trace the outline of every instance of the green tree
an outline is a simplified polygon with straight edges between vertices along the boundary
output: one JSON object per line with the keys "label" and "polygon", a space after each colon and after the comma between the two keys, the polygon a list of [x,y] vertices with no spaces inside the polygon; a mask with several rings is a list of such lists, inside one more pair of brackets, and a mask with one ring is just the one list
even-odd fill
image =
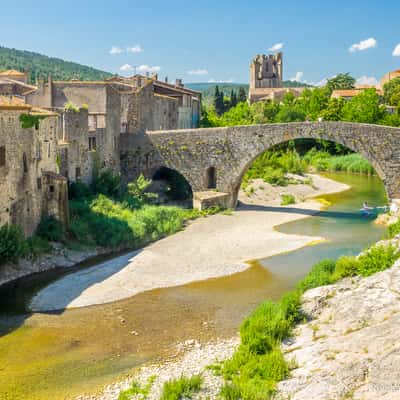
{"label": "green tree", "polygon": [[384,84],[384,98],[387,103],[392,106],[396,106],[399,107],[400,105],[400,78],[396,78]]}
{"label": "green tree", "polygon": [[214,103],[215,113],[216,111],[217,115],[221,115],[223,114],[225,110],[224,99],[224,94],[222,90],[220,92],[218,85],[217,85],[215,90]]}
{"label": "green tree", "polygon": [[231,107],[235,107],[237,105],[238,101],[236,91],[235,91],[232,89],[230,97],[230,105]]}
{"label": "green tree", "polygon": [[345,102],[345,100],[341,97],[337,98],[333,98],[329,99],[327,106],[321,111],[320,115],[324,120],[331,121],[340,121],[342,118],[342,113]]}
{"label": "green tree", "polygon": [[364,123],[376,123],[384,117],[385,113],[384,107],[382,107],[380,103],[380,99],[375,89],[364,89],[361,93],[354,97],[349,101],[344,104],[343,109],[343,120]]}
{"label": "green tree", "polygon": [[247,101],[247,97],[245,89],[242,87],[239,88],[238,98],[238,102],[245,102]]}
{"label": "green tree", "polygon": [[332,93],[333,90],[346,89],[353,89],[356,81],[355,78],[354,78],[347,73],[341,73],[335,76],[335,77],[328,80],[326,86]]}

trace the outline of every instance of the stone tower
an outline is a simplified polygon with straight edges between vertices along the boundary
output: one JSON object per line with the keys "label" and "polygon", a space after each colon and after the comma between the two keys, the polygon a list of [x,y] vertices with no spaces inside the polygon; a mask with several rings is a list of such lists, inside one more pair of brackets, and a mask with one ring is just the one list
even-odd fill
{"label": "stone tower", "polygon": [[277,54],[273,55],[257,55],[252,61],[250,68],[250,89],[265,88],[282,88],[283,66],[282,53],[278,52]]}

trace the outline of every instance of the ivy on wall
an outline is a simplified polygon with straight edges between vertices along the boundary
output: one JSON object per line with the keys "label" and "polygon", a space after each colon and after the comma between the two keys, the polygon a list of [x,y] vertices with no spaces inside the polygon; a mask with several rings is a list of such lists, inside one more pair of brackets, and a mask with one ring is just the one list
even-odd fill
{"label": "ivy on wall", "polygon": [[34,127],[36,130],[39,129],[40,120],[44,119],[46,117],[45,116],[26,114],[21,114],[19,118],[19,119],[21,123],[21,127],[24,129],[28,129]]}

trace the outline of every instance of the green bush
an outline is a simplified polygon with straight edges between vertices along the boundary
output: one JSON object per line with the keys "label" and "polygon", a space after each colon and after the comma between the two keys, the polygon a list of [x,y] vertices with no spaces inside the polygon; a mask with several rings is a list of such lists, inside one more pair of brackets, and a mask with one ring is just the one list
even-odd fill
{"label": "green bush", "polygon": [[53,217],[43,217],[40,222],[37,229],[36,234],[40,237],[44,239],[51,241],[60,242],[65,239],[65,235],[64,228],[61,222],[57,220]]}
{"label": "green bush", "polygon": [[336,281],[343,278],[357,275],[359,272],[360,262],[356,257],[346,256],[341,256],[336,262],[335,269],[332,276],[332,281]]}
{"label": "green bush", "polygon": [[189,378],[183,376],[178,379],[168,381],[164,384],[163,389],[160,400],[179,400],[187,398],[191,398],[194,393],[199,391],[201,387],[202,379],[201,375],[195,375]]}
{"label": "green bush", "polygon": [[368,276],[391,267],[398,258],[399,258],[400,254],[397,248],[392,245],[375,245],[360,255],[358,259],[359,263],[359,268],[358,268],[360,275],[364,276]]}
{"label": "green bush", "polygon": [[72,182],[69,186],[69,199],[79,199],[89,197],[93,195],[91,188],[87,185],[79,181],[75,182]]}
{"label": "green bush", "polygon": [[44,253],[49,252],[53,249],[52,248],[48,241],[38,236],[33,236],[26,239],[26,243],[27,253],[30,257],[34,259],[38,257],[39,255]]}
{"label": "green bush", "polygon": [[121,179],[120,175],[115,175],[111,169],[105,169],[98,174],[94,179],[91,188],[95,194],[103,194],[107,196],[118,198],[121,196],[123,188]]}
{"label": "green bush", "polygon": [[312,268],[308,275],[298,284],[298,288],[303,292],[309,289],[330,284],[332,283],[332,274],[335,269],[335,261],[327,259],[328,260],[323,260],[315,264]]}
{"label": "green bush", "polygon": [[21,257],[25,256],[27,253],[27,248],[24,236],[21,227],[14,225],[10,225],[6,224],[0,227],[0,264],[7,262],[15,262]]}
{"label": "green bush", "polygon": [[281,195],[281,204],[282,206],[294,204],[296,203],[295,197],[291,194],[285,194]]}
{"label": "green bush", "polygon": [[398,234],[400,234],[400,218],[398,221],[394,223],[389,225],[388,228],[388,235],[391,239],[392,238]]}
{"label": "green bush", "polygon": [[145,386],[143,388],[138,382],[134,381],[133,381],[130,388],[126,390],[120,392],[118,399],[119,400],[130,400],[136,398],[144,400],[147,399],[154,382],[156,378],[155,376],[151,376],[148,380]]}

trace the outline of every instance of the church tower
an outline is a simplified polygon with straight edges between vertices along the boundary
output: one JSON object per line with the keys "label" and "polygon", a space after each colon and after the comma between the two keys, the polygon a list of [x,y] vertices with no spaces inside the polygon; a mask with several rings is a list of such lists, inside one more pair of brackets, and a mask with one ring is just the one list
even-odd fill
{"label": "church tower", "polygon": [[281,51],[276,54],[264,55],[257,55],[252,61],[250,67],[250,89],[267,88],[282,88],[283,68],[283,56]]}

